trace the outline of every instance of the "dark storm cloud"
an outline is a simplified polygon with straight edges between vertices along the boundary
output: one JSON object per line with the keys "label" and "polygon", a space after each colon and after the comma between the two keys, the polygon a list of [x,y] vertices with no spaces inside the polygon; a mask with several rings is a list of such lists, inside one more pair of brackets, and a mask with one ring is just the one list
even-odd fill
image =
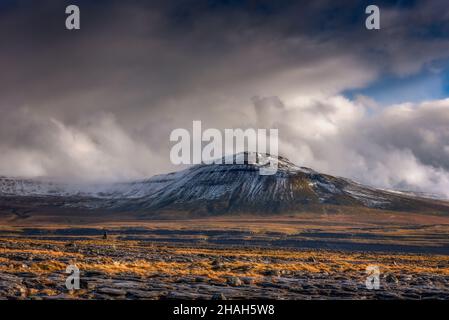
{"label": "dark storm cloud", "polygon": [[[236,79],[249,81],[298,66],[312,65],[333,56],[345,55],[395,70],[420,68],[422,63],[444,54],[448,39],[434,39],[414,33],[444,19],[436,4],[405,9],[405,14],[401,14],[395,6],[386,6],[383,21],[385,28],[382,32],[370,33],[364,29],[364,2],[356,1],[336,5],[335,1],[283,2],[264,1],[260,2],[208,1],[167,2],[121,1],[77,1],[82,10],[82,29],[72,33],[64,29],[65,7],[71,1],[18,1],[17,5],[3,11],[0,20],[2,43],[1,67],[4,72],[0,83],[5,93],[22,90],[22,97],[11,97],[15,102],[46,101],[92,91],[120,92],[124,100],[136,96],[133,106],[149,99],[164,99],[171,95],[186,93],[197,87],[228,85]],[[420,13],[429,6],[435,10],[428,9],[424,20]],[[107,108],[118,108],[118,100]],[[394,65],[384,66],[390,60]]]}
{"label": "dark storm cloud", "polygon": [[[382,30],[369,33],[364,27],[364,1],[289,1],[10,1],[0,6],[0,113],[0,150],[3,155],[0,161],[0,175],[44,175],[98,179],[114,179],[135,178],[173,169],[168,163],[170,130],[180,127],[190,128],[192,120],[202,120],[206,126],[221,128],[253,126],[264,121],[285,129],[288,135],[284,140],[294,139],[293,133],[307,126],[302,118],[296,118],[296,124],[290,124],[287,118],[274,116],[284,113],[279,110],[266,110],[277,122],[272,124],[259,108],[254,109],[252,97],[277,96],[284,109],[294,108],[316,101],[302,116],[329,133],[338,134],[322,120],[332,114],[343,114],[342,119],[363,118],[356,123],[348,120],[344,124],[357,126],[370,120],[354,108],[348,115],[336,96],[345,90],[364,86],[386,74],[405,76],[433,66],[434,61],[449,57],[448,18],[446,1],[404,2],[381,2]],[[343,161],[333,169],[326,164],[327,157],[334,159],[337,155],[329,144],[313,144],[313,137],[300,136],[296,145],[286,144],[284,152],[306,165],[365,179],[361,172]],[[397,136],[393,126],[382,135],[369,135],[366,141],[391,141],[391,146],[397,150],[410,149],[418,164],[448,170],[441,152],[429,157],[438,147],[418,146],[407,132],[408,126],[400,127]],[[81,31],[65,30],[65,7],[69,4],[79,4],[81,11]],[[294,155],[308,148],[312,157],[298,157]],[[427,129],[438,119],[429,116],[424,125]],[[386,178],[392,186],[401,179]],[[361,158],[365,153],[356,151]]]}

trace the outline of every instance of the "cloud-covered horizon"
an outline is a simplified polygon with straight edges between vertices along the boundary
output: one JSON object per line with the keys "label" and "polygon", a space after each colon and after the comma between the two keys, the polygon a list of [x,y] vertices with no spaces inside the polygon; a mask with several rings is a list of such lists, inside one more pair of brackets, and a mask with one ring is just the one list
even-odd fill
{"label": "cloud-covered horizon", "polygon": [[[425,102],[417,104],[409,103],[390,106],[375,113],[371,113],[372,103],[361,97],[356,101],[352,101],[342,96],[334,96],[323,99],[315,99],[292,106],[285,105],[277,96],[258,100],[261,124],[280,128],[280,149],[293,162],[312,167],[316,170],[353,179],[366,184],[383,188],[416,191],[424,191],[449,196],[449,99]],[[269,112],[275,108],[276,112]]]}
{"label": "cloud-covered horizon", "polygon": [[[0,35],[3,39],[0,52],[0,176],[45,176],[69,179],[114,181],[136,179],[179,169],[169,163],[169,133],[176,128],[191,128],[192,120],[201,120],[206,128],[279,128],[281,153],[297,164],[383,188],[407,189],[449,194],[449,100],[440,97],[449,93],[441,89],[437,98],[412,102],[406,89],[396,90],[400,104],[381,104],[368,92],[372,84],[382,82],[385,77],[401,80],[429,72],[444,85],[447,78],[445,67],[449,57],[449,15],[446,2],[437,0],[399,4],[395,1],[380,1],[382,30],[374,32],[364,30],[365,4],[359,1],[348,1],[343,4],[332,1],[296,1],[224,2],[189,1],[177,2],[111,1],[78,1],[81,11],[81,31],[70,32],[64,29],[66,1],[36,1],[21,0],[0,7]],[[354,93],[350,98],[345,93],[349,90]]]}

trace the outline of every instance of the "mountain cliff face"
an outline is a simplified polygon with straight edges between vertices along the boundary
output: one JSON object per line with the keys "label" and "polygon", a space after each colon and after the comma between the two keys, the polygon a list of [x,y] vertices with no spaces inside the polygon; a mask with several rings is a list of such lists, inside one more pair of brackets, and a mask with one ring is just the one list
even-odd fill
{"label": "mountain cliff face", "polygon": [[43,205],[70,208],[83,208],[93,210],[106,210],[147,213],[160,212],[184,212],[201,215],[216,214],[249,213],[271,214],[304,211],[308,210],[312,211],[324,206],[337,206],[364,207],[377,209],[435,213],[449,213],[449,202],[424,198],[409,194],[381,190],[361,185],[350,180],[319,173],[311,169],[297,166],[281,156],[278,161],[278,171],[273,175],[260,175],[259,169],[266,163],[266,155],[256,155],[257,163],[248,163],[248,153],[237,154],[234,158],[242,160],[240,164],[204,164],[193,166],[185,170],[173,173],[155,176],[149,179],[126,183],[80,186],[51,182],[20,179],[0,178],[0,199],[34,202],[36,208]]}

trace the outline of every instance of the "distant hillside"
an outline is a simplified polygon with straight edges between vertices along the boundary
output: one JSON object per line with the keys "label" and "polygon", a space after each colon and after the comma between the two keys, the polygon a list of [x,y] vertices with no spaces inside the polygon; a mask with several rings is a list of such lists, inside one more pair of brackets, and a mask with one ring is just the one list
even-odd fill
{"label": "distant hillside", "polygon": [[359,184],[350,180],[319,173],[311,169],[296,166],[287,159],[279,157],[279,170],[273,175],[259,175],[259,169],[265,162],[259,160],[270,156],[257,154],[257,163],[248,163],[248,153],[242,153],[234,157],[243,160],[241,164],[204,164],[193,166],[185,170],[173,173],[155,176],[149,179],[126,183],[106,184],[85,186],[29,179],[0,178],[0,209],[18,211],[24,206],[31,212],[42,209],[53,211],[61,208],[108,212],[132,212],[146,214],[166,212],[182,212],[198,215],[213,215],[242,213],[265,214],[276,214],[309,210],[313,211],[325,206],[337,206],[357,208],[367,208],[411,212],[444,214],[449,213],[449,202],[441,200],[426,198],[418,194],[381,190]]}

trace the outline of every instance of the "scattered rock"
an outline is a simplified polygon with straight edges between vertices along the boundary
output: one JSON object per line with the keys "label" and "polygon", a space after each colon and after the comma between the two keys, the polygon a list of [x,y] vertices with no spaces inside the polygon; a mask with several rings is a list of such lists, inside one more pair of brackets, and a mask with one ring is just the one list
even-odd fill
{"label": "scattered rock", "polygon": [[211,298],[211,300],[226,300],[226,298],[224,294],[222,293],[214,293]]}
{"label": "scattered rock", "polygon": [[278,277],[281,276],[281,271],[280,271],[276,269],[267,269],[269,270],[265,270],[263,274],[267,276],[274,276]]}
{"label": "scattered rock", "polygon": [[254,282],[254,278],[250,277],[241,277],[241,281],[242,280],[244,284],[251,285],[253,285],[255,281]]}
{"label": "scattered rock", "polygon": [[208,282],[209,279],[206,277],[195,277],[195,282],[199,283],[204,282]]}
{"label": "scattered rock", "polygon": [[391,274],[386,274],[384,278],[387,283],[391,283],[398,284],[399,282],[398,278],[395,275]]}
{"label": "scattered rock", "polygon": [[242,285],[242,281],[237,277],[234,276],[227,278],[227,284],[231,286],[238,287],[236,286],[240,286]]}
{"label": "scattered rock", "polygon": [[115,296],[124,296],[126,295],[126,291],[119,289],[104,287],[97,289],[97,292],[104,294]]}
{"label": "scattered rock", "polygon": [[218,260],[214,260],[211,264],[212,268],[212,270],[221,270],[225,268],[225,267],[224,263]]}

